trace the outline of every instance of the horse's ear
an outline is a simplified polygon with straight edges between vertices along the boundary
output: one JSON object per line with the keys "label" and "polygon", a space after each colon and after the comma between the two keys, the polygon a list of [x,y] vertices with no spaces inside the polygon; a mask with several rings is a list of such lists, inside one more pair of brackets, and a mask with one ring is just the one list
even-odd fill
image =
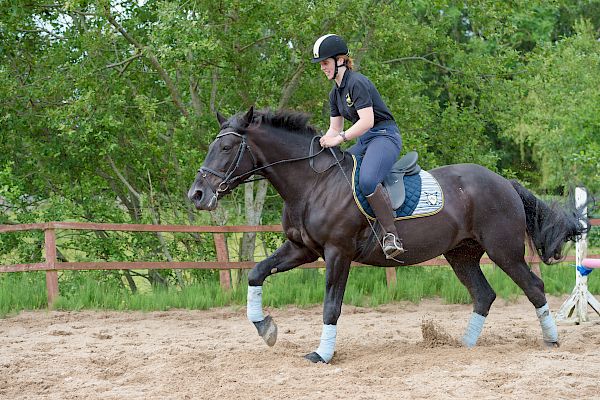
{"label": "horse's ear", "polygon": [[247,126],[251,124],[253,120],[254,112],[254,106],[251,106],[247,113],[244,115],[243,120],[245,125]]}
{"label": "horse's ear", "polygon": [[220,126],[224,126],[223,125],[227,120],[227,118],[223,116],[220,112],[217,111],[216,114],[216,116]]}

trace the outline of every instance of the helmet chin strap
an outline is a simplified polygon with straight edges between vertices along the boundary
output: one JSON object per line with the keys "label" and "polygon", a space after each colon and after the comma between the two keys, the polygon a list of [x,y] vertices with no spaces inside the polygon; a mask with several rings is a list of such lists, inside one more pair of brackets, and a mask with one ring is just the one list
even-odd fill
{"label": "helmet chin strap", "polygon": [[332,78],[334,81],[337,76],[338,72],[338,68],[346,66],[346,62],[344,61],[345,62],[341,65],[339,65],[337,64],[337,60],[335,57],[331,57],[334,59],[335,70],[334,68],[334,74]]}

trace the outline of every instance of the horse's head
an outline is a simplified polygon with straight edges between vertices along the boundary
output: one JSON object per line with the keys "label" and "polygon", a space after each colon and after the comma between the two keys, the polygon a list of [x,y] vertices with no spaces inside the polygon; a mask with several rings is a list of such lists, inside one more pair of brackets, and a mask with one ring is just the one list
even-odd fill
{"label": "horse's head", "polygon": [[249,177],[249,172],[256,168],[256,160],[249,147],[246,140],[247,128],[252,123],[254,115],[253,106],[244,116],[234,116],[228,119],[217,113],[217,118],[220,125],[220,130],[215,139],[210,145],[207,156],[198,172],[192,185],[188,192],[188,197],[198,210],[214,210],[217,206],[217,200],[229,192]]}

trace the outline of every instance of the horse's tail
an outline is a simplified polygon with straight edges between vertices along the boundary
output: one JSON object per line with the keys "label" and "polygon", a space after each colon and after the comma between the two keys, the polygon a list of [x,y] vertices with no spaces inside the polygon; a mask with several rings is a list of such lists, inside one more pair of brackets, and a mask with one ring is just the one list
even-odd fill
{"label": "horse's tail", "polygon": [[547,264],[561,260],[564,244],[569,241],[574,241],[583,233],[590,229],[587,223],[588,228],[584,228],[580,221],[583,217],[583,207],[579,208],[575,207],[573,192],[569,196],[565,207],[556,202],[546,203],[538,198],[531,192],[514,179],[511,183],[519,195],[524,205],[526,216],[526,229],[532,243],[543,262]]}

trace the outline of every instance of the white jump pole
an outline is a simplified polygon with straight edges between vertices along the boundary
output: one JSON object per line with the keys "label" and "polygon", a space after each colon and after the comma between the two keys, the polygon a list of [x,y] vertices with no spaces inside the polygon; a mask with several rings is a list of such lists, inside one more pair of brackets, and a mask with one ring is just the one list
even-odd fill
{"label": "white jump pole", "polygon": [[[556,321],[576,323],[577,324],[588,321],[588,303],[596,313],[600,316],[600,302],[589,292],[587,284],[588,275],[592,270],[583,266],[583,261],[587,254],[587,234],[583,233],[580,238],[576,243],[576,281],[575,286],[569,298],[564,302],[556,316]],[[576,207],[584,207],[587,201],[587,194],[585,188],[577,187],[575,190]],[[580,222],[583,227],[587,229],[587,206],[582,211],[582,218]]]}

